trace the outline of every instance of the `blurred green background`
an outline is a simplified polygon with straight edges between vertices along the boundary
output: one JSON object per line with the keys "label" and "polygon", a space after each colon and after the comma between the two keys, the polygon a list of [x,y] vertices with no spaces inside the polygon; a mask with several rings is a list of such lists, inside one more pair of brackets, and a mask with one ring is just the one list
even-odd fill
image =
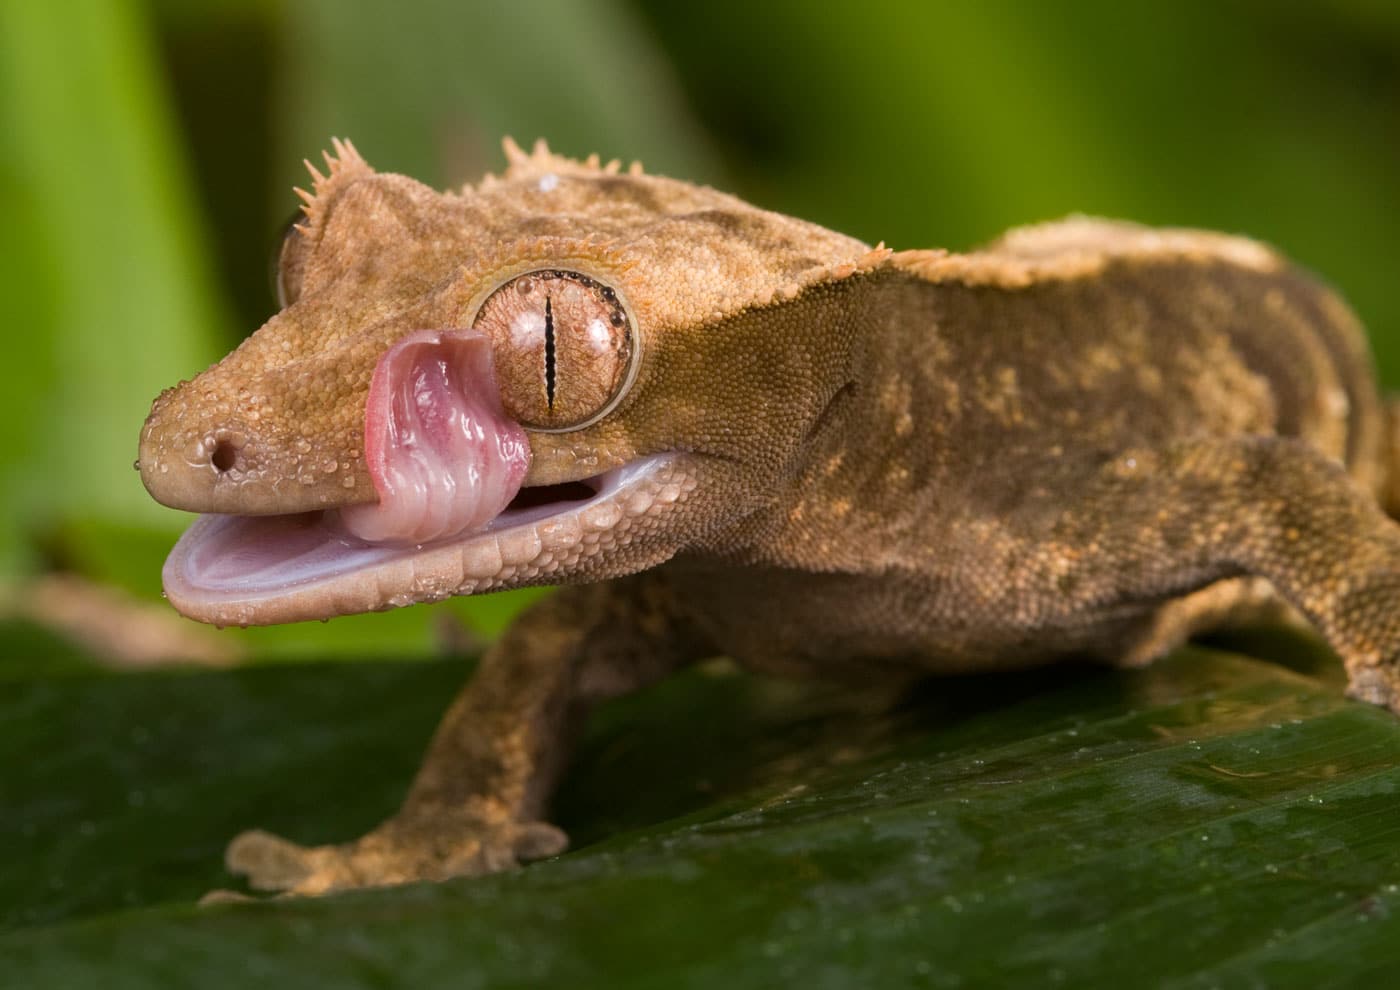
{"label": "blurred green background", "polygon": [[[160,560],[186,519],[149,501],[131,467],[140,423],[156,392],[212,362],[272,313],[268,259],[303,177],[300,159],[317,155],[332,135],[351,137],[372,164],[446,187],[500,167],[499,138],[547,136],[557,151],[643,160],[651,170],[725,187],[755,202],[895,247],[969,247],[1009,226],[1079,212],[1248,233],[1273,243],[1340,286],[1371,329],[1384,379],[1400,385],[1400,5],[1386,0],[1349,0],[1288,5],[1240,0],[1132,6],[1115,2],[941,4],[892,0],[671,3],[660,0],[403,0],[375,3],[334,0],[78,0],[64,5],[0,0],[0,317],[4,323],[0,428],[0,576],[15,581],[50,570],[74,571],[156,598]],[[445,608],[489,635],[519,601],[501,596],[307,626],[240,633],[254,654],[421,653],[432,649],[434,616]]]}
{"label": "blurred green background", "polygon": [[[443,652],[449,618],[489,637],[523,600],[517,593],[281,628],[206,634],[259,660],[317,660],[216,672],[95,673],[79,649],[27,622],[0,621],[0,930],[0,982],[31,987],[290,984],[619,986],[1140,985],[1149,971],[1187,986],[1384,984],[1400,963],[1400,859],[1394,827],[1400,744],[1388,713],[1342,700],[1341,667],[1319,646],[1284,636],[1244,646],[1281,664],[1192,647],[1141,673],[1073,671],[942,681],[896,708],[844,690],[696,669],[597,713],[554,810],[578,851],[498,878],[261,909],[196,911],[201,892],[235,882],[219,868],[221,847],[236,830],[258,824],[307,842],[353,836],[391,810],[465,664],[396,662]],[[501,167],[500,136],[631,160],[893,247],[972,247],[1010,226],[1081,212],[1246,233],[1271,242],[1337,284],[1370,326],[1384,380],[1400,387],[1400,3],[1390,0],[985,3],[604,0],[0,0],[0,609],[59,572],[131,591],[158,613],[160,563],[187,518],[151,502],[132,468],[140,426],[155,394],[217,359],[271,315],[270,259],[311,159],[335,136],[349,136],[373,165],[449,187]]]}

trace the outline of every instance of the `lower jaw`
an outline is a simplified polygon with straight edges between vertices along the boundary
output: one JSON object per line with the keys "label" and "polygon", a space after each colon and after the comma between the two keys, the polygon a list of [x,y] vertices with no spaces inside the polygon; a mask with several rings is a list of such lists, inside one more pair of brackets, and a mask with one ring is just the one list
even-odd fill
{"label": "lower jaw", "polygon": [[551,582],[596,550],[624,520],[679,501],[695,485],[675,454],[651,456],[583,482],[522,490],[508,508],[479,531],[421,545],[370,544],[347,534],[333,511],[259,517],[201,516],[179,540],[162,571],[166,594],[177,610],[190,618],[219,625],[264,625],[385,609],[503,588]]}

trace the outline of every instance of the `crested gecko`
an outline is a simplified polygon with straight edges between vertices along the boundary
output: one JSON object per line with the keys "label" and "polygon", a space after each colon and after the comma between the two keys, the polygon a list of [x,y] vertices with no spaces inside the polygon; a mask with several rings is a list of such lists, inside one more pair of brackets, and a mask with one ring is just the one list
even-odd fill
{"label": "crested gecko", "polygon": [[183,615],[220,626],[294,622],[543,583],[565,586],[527,610],[491,648],[441,723],[400,810],[361,839],[307,848],[258,830],[234,838],[226,862],[257,888],[307,894],[490,872],[563,851],[567,837],[544,819],[572,737],[589,707],[713,655],[766,671],[873,680],[1035,665],[1074,655],[1139,666],[1223,620],[1284,609],[1307,618],[1343,659],[1354,697],[1400,710],[1400,525],[1400,417],[1378,389],[1360,324],[1335,293],[1264,246],[1240,237],[1081,218],[1019,229],[974,252],[889,251],[689,183],[506,144],[508,169],[460,191],[439,193],[403,176],[375,172],[348,142],[336,141],[279,253],[279,312],[224,360],[157,398],[141,435],[138,469],[152,496],[201,514],[172,551],[162,576],[169,600]]}

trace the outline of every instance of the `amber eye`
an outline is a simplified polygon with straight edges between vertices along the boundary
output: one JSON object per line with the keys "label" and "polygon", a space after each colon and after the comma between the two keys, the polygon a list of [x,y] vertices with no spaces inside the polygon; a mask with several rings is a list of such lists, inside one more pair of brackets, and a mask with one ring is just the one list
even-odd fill
{"label": "amber eye", "polygon": [[275,296],[279,309],[284,309],[296,301],[300,294],[305,257],[306,239],[299,224],[306,218],[299,212],[284,226],[280,245],[272,263],[272,279]]}
{"label": "amber eye", "polygon": [[584,275],[566,270],[539,270],[520,275],[498,287],[483,303],[474,325],[492,338],[496,370],[506,411],[523,425],[536,430],[558,432],[583,428],[610,412],[621,399],[635,373],[638,349],[630,316],[614,289]]}

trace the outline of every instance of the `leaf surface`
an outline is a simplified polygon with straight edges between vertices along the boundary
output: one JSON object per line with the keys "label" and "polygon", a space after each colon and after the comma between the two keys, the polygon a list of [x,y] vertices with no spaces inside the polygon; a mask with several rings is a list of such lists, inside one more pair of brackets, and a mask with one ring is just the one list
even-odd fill
{"label": "leaf surface", "polygon": [[668,986],[1075,984],[1150,980],[1171,985],[1327,985],[1400,964],[1394,909],[1400,901],[1400,733],[1388,713],[1342,699],[1334,670],[1320,676],[1224,652],[1192,648],[1145,672],[1058,669],[1022,675],[934,681],[911,698],[779,682],[706,667],[604,708],[595,719],[556,809],[576,851],[511,874],[326,899],[195,909],[202,891],[231,883],[218,867],[221,845],[236,830],[257,824],[311,842],[352,837],[394,808],[434,723],[466,671],[456,663],[318,664],[211,673],[14,675],[4,682],[11,712],[0,732],[4,777],[0,872],[1,954],[24,986],[243,986],[265,976],[285,985]]}

